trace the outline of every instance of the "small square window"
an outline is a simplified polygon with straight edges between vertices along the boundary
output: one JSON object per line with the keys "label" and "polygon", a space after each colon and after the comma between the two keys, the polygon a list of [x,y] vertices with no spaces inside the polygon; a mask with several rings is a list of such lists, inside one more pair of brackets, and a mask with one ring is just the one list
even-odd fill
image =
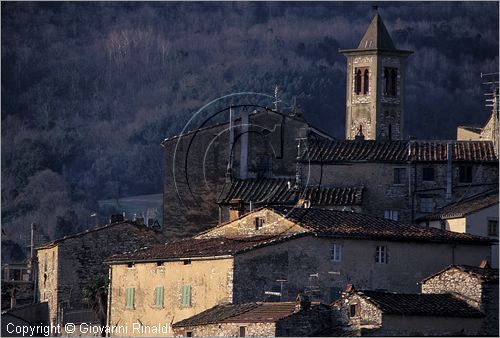
{"label": "small square window", "polygon": [[186,331],[186,332],[185,336],[188,337],[193,337],[193,332],[191,331]]}
{"label": "small square window", "polygon": [[404,184],[406,180],[406,168],[394,168],[394,184]]}
{"label": "small square window", "polygon": [[264,224],[264,219],[260,217],[256,217],[255,220],[255,229],[258,230],[262,228]]}
{"label": "small square window", "polygon": [[488,220],[488,235],[491,236],[498,236],[498,220]]}
{"label": "small square window", "polygon": [[387,250],[386,246],[376,246],[375,261],[377,263],[387,263]]}
{"label": "small square window", "polygon": [[183,260],[183,264],[186,265],[190,265],[191,264],[191,260],[187,259],[188,260]]}
{"label": "small square window", "polygon": [[426,167],[422,169],[422,180],[425,181],[433,181],[435,180],[434,175],[434,168],[432,167]]}
{"label": "small square window", "polygon": [[472,181],[472,166],[468,165],[463,165],[459,167],[459,182],[464,183],[471,183]]}

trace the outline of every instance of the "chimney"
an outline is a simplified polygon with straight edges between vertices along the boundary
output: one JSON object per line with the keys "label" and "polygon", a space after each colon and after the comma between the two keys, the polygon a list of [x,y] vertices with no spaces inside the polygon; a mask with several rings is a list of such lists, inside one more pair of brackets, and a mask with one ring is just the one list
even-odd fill
{"label": "chimney", "polygon": [[488,260],[482,260],[480,263],[479,267],[483,269],[487,269],[491,268],[489,263]]}
{"label": "chimney", "polygon": [[295,312],[308,310],[311,306],[311,302],[308,296],[303,294],[298,294],[297,298],[296,299]]}
{"label": "chimney", "polygon": [[243,200],[239,199],[234,199],[230,201],[229,220],[229,221],[233,221],[241,217],[245,212],[245,204]]}

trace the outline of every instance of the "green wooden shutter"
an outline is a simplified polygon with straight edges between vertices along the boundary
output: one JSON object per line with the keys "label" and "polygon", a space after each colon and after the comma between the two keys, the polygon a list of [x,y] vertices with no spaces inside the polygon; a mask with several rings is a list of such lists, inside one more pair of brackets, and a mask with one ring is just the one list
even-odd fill
{"label": "green wooden shutter", "polygon": [[134,306],[134,288],[127,288],[126,291],[126,308],[133,308]]}
{"label": "green wooden shutter", "polygon": [[159,307],[163,307],[164,292],[164,288],[162,287],[156,287],[155,290],[155,306]]}
{"label": "green wooden shutter", "polygon": [[182,305],[187,307],[191,306],[191,285],[183,285],[182,292]]}

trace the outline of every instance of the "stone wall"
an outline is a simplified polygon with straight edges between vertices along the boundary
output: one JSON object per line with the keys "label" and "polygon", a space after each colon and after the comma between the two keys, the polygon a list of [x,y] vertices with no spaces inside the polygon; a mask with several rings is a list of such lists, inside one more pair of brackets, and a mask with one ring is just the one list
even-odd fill
{"label": "stone wall", "polygon": [[459,297],[471,305],[482,311],[486,315],[482,323],[481,334],[490,335],[498,335],[499,329],[498,325],[499,297],[499,289],[498,282],[494,282],[486,283],[482,282],[480,278],[472,274],[467,273],[457,268],[450,268],[442,273],[429,279],[425,280],[422,284],[422,293],[452,293]]}
{"label": "stone wall", "polygon": [[[58,276],[60,271],[58,267],[59,263],[59,248],[56,244],[56,246],[38,250],[36,255],[37,263],[36,275],[37,279],[37,293],[38,291],[37,299],[42,302],[47,302],[49,311],[49,316],[50,322],[54,324],[58,322],[58,295],[59,285]],[[68,275],[75,272],[67,271]]]}
{"label": "stone wall", "polygon": [[453,293],[471,305],[477,308],[481,308],[482,296],[482,284],[480,279],[476,276],[472,274],[466,273],[457,268],[451,268],[439,274],[424,281],[421,286],[422,293]]}
{"label": "stone wall", "polygon": [[[293,301],[298,293],[302,293],[312,286],[317,285],[320,290],[317,299],[329,304],[347,284],[354,284],[357,288],[372,289],[384,289],[397,292],[418,292],[420,288],[418,284],[423,278],[439,271],[452,263],[473,264],[490,251],[488,246],[478,246],[432,243],[340,239],[305,236],[296,239],[236,255],[234,266],[234,302],[242,303],[266,299],[265,291],[280,291],[280,283],[275,280],[282,279],[288,280],[283,285],[283,301]],[[374,258],[377,245],[385,245],[388,251],[388,264],[375,263]],[[342,262],[331,261],[331,251],[334,243],[342,246]],[[318,277],[310,276],[318,273]]]}
{"label": "stone wall", "polygon": [[[234,127],[234,145],[230,148],[228,124],[223,124],[201,130],[195,134],[191,133],[180,138],[173,138],[164,142],[165,155],[164,202],[164,232],[172,239],[187,237],[206,229],[219,223],[219,209],[216,203],[225,183],[229,157],[229,150],[233,148],[233,176],[237,178],[252,178],[258,175],[258,158],[267,156],[272,164],[272,172],[274,176],[295,176],[295,160],[297,156],[297,138],[301,132],[308,128],[307,124],[299,119],[265,111],[249,115],[249,123],[248,132],[244,132],[241,127]],[[248,156],[246,166],[248,170],[241,177],[241,149],[247,149]],[[235,112],[237,118],[235,125],[241,124],[240,112]],[[242,146],[244,135],[248,136],[248,147]]]}
{"label": "stone wall", "polygon": [[252,337],[276,337],[276,327],[275,323],[221,323],[219,324],[213,324],[178,328],[174,328],[174,335],[177,337],[185,337],[187,332],[191,332],[193,337],[206,337],[210,336],[223,337],[240,337],[240,327],[245,327],[245,335]]}
{"label": "stone wall", "polygon": [[477,335],[480,331],[482,319],[478,318],[441,317],[439,316],[415,316],[407,315],[403,316],[395,315],[388,315],[384,314],[382,317],[382,326],[377,330],[373,331],[370,335],[375,336],[462,336]]}
{"label": "stone wall", "polygon": [[[301,233],[306,231],[305,229],[275,213],[266,209],[263,209],[252,213],[239,219],[220,226],[201,234],[197,235],[196,238],[210,238],[222,236],[253,236],[277,234],[283,235],[288,234]],[[255,226],[255,218],[259,217],[264,220],[263,226],[257,230]]]}
{"label": "stone wall", "polygon": [[109,225],[100,230],[93,231],[74,237],[69,237],[60,241],[51,247],[37,250],[38,270],[38,299],[48,301],[51,321],[55,323],[62,319],[61,312],[65,309],[80,309],[89,307],[83,302],[82,288],[99,276],[108,276],[108,267],[104,264],[104,260],[114,254],[130,251],[155,244],[165,243],[165,236],[161,233],[142,226],[137,226],[126,222],[118,224]]}
{"label": "stone wall", "polygon": [[333,332],[334,324],[330,308],[325,305],[319,304],[321,305],[316,305],[309,309],[303,309],[287,317],[280,320],[276,323],[276,336],[293,336],[297,337],[320,336],[328,336]]}
{"label": "stone wall", "polygon": [[[432,198],[435,212],[438,208],[463,198],[495,187],[498,183],[498,164],[473,163],[473,184],[459,183],[459,163],[453,163],[452,196],[450,200],[446,200],[446,163],[414,163],[410,165],[405,163],[344,163],[319,165],[315,164],[302,163],[302,172],[306,173],[310,170],[309,184],[317,184],[342,186],[346,184],[364,186],[363,202],[362,206],[363,212],[384,218],[384,210],[393,210],[398,211],[400,221],[410,222],[419,217],[430,213],[421,211],[421,204],[422,198]],[[406,177],[403,184],[394,184],[394,168],[406,168]],[[423,168],[433,167],[435,172],[435,180],[431,182],[425,182],[422,177]],[[302,179],[307,180],[307,176]]]}

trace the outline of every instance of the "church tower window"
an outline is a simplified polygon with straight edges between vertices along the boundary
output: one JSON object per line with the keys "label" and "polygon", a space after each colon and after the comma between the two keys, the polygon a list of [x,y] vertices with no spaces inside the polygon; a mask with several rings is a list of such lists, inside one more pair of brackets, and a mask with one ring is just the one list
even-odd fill
{"label": "church tower window", "polygon": [[358,95],[365,95],[369,94],[369,68],[363,67],[365,68],[356,68],[355,71],[355,94]]}
{"label": "church tower window", "polygon": [[361,92],[361,84],[362,80],[361,75],[361,70],[359,69],[356,70],[355,81],[355,92],[358,96]]}
{"label": "church tower window", "polygon": [[384,94],[388,96],[397,96],[397,74],[398,70],[395,68],[385,68],[384,72],[385,86],[385,90]]}

